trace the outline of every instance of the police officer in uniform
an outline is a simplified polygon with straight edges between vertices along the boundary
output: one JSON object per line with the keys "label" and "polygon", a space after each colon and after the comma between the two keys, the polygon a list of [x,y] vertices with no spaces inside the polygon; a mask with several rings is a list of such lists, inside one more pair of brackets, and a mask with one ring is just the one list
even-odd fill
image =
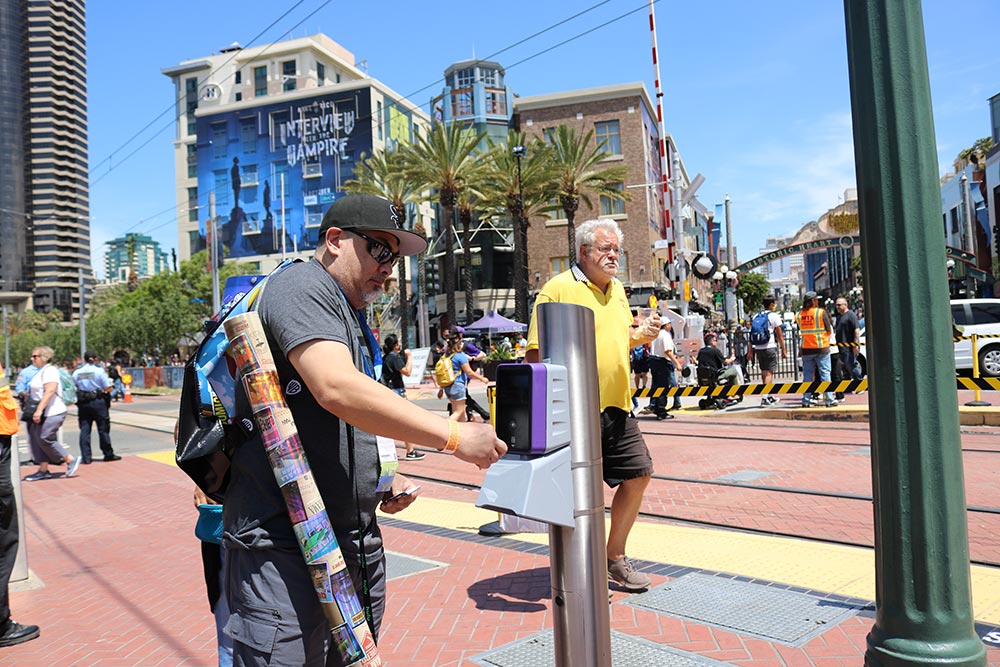
{"label": "police officer in uniform", "polygon": [[74,371],[73,378],[77,391],[77,403],[80,434],[79,439],[80,453],[83,464],[91,464],[91,426],[96,422],[99,441],[105,462],[118,461],[121,457],[113,452],[110,435],[109,402],[112,383],[104,369],[95,363],[97,355],[90,351],[86,351],[84,365]]}

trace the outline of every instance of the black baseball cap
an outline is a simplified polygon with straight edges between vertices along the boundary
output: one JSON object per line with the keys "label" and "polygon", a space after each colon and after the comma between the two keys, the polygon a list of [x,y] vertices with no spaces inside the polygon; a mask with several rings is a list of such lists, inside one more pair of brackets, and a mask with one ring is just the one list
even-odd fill
{"label": "black baseball cap", "polygon": [[320,240],[329,228],[336,227],[345,230],[367,231],[372,230],[389,232],[399,240],[399,254],[403,256],[415,255],[426,250],[428,241],[420,235],[402,229],[400,224],[404,215],[388,200],[372,195],[347,195],[336,200],[326,211],[319,229]]}

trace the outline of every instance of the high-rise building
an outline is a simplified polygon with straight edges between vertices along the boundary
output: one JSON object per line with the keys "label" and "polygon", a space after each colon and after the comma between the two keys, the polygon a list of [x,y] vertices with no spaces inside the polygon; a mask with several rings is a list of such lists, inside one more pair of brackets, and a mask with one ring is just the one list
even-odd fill
{"label": "high-rise building", "polygon": [[[319,34],[251,48],[234,44],[217,53],[161,70],[174,81],[177,104],[175,152],[178,222],[178,254],[180,261],[207,247],[206,232],[214,199],[216,233],[225,257],[238,258],[265,273],[285,256],[314,250],[323,213],[335,199],[343,195],[343,183],[353,177],[355,166],[363,156],[414,139],[414,133],[430,125],[427,114],[358,68],[351,53],[325,35]],[[429,215],[429,206],[410,211],[409,220]]]}
{"label": "high-rise building", "polygon": [[130,268],[134,270],[138,279],[146,278],[169,270],[169,260],[166,252],[162,251],[159,243],[147,235],[136,233],[122,236],[107,242],[108,250],[104,255],[106,283],[120,283],[128,281]]}
{"label": "high-rise building", "polygon": [[0,185],[0,299],[18,309],[31,308],[45,313],[58,308],[68,322],[79,317],[78,283],[81,270],[87,282],[91,280],[89,222],[85,7],[84,0],[0,0],[0,139],[0,151],[4,156]]}

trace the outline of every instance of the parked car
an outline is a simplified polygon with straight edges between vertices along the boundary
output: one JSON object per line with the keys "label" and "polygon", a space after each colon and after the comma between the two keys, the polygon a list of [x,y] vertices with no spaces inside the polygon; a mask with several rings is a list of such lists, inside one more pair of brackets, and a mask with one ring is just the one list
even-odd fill
{"label": "parked car", "polygon": [[[951,301],[952,320],[963,328],[963,335],[967,337],[973,334],[1000,336],[1000,299],[964,299]],[[1000,338],[984,338],[977,341],[977,355],[979,359],[979,372],[982,377],[1000,378]],[[972,360],[972,340],[962,340],[954,343],[954,348],[956,371],[971,371],[973,367]],[[863,373],[867,375],[866,329],[861,329],[859,360]]]}
{"label": "parked car", "polygon": [[[986,335],[1000,335],[1000,299],[964,299],[950,301],[954,323],[964,328],[964,336],[968,337],[973,334]],[[980,375],[984,377],[1000,378],[1000,338],[986,338],[977,341]],[[969,370],[973,369],[972,340],[962,340],[955,343],[955,352],[956,370]]]}

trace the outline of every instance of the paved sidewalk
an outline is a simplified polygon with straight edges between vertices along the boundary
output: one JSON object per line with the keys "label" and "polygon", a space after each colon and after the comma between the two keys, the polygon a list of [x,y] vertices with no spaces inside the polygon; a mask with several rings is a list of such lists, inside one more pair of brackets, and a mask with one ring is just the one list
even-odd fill
{"label": "paved sidewalk", "polygon": [[[190,482],[164,452],[82,467],[79,477],[22,484],[31,579],[11,586],[14,619],[42,626],[40,639],[0,651],[0,665],[36,666],[214,665],[215,635],[203,584]],[[870,549],[641,520],[630,542],[630,551],[656,587],[640,597],[615,590],[610,609],[615,650],[639,652],[642,661],[626,664],[704,667],[723,663],[754,667],[837,667],[862,664],[866,635],[873,625],[873,555]],[[379,648],[386,665],[413,667],[542,665],[551,651],[551,608],[546,535],[478,536],[477,528],[497,515],[474,507],[475,491],[421,481],[423,498],[405,513],[381,519],[389,552],[389,603]],[[846,448],[832,447],[819,453],[805,447],[771,452],[781,438],[794,440],[787,430],[750,448],[740,423],[713,422],[713,440],[704,441],[706,420],[689,418],[686,409],[680,418],[664,422],[641,419],[660,473],[709,479],[748,468],[771,470],[781,485],[864,492],[866,457],[851,454],[864,440],[863,430],[837,431]],[[852,500],[829,511],[797,497],[781,498],[758,491],[712,487],[693,489],[655,479],[643,510],[669,509],[703,519],[733,505],[731,494],[743,494],[739,520],[766,529],[838,531],[847,539],[870,539],[871,504]],[[1000,506],[1000,493],[987,460],[1000,450],[993,432],[968,435],[967,492],[969,504]],[[1000,627],[1000,567],[974,566],[972,573],[979,633],[984,636]],[[403,472],[478,484],[483,473],[452,458],[431,452],[423,462],[403,464]],[[990,514],[979,528],[970,525],[973,557],[1000,561],[1000,523]],[[792,610],[798,605],[832,615],[804,630]],[[1000,649],[989,648],[989,666],[1000,667]],[[518,664],[511,657],[515,651],[532,657]],[[662,603],[675,605],[666,613],[653,609]],[[153,416],[144,428],[160,426]]]}

